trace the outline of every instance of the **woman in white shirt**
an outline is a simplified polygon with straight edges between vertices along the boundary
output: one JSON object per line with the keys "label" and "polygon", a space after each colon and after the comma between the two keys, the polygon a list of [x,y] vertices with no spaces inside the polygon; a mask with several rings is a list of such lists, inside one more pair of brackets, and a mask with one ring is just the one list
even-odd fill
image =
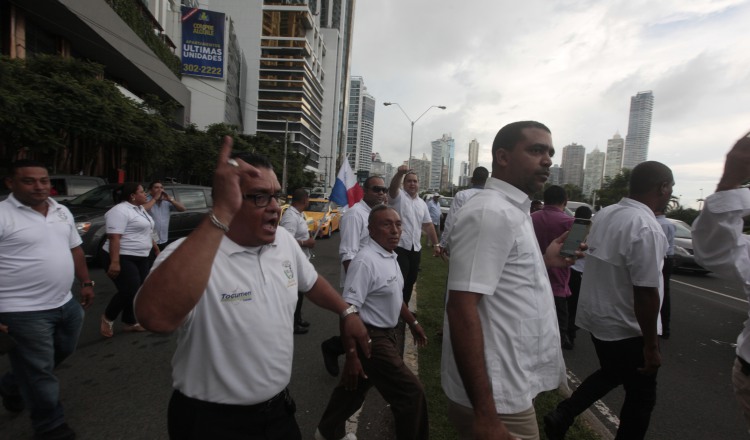
{"label": "woman in white shirt", "polygon": [[105,214],[107,238],[103,248],[107,257],[107,274],[114,282],[117,288],[117,292],[110,301],[101,318],[100,331],[103,336],[112,338],[114,321],[121,312],[125,332],[141,332],[146,330],[136,321],[133,309],[133,301],[136,293],[149,271],[149,253],[152,248],[158,256],[159,250],[153,238],[154,222],[142,206],[147,200],[147,194],[140,184],[130,182],[124,184],[119,192],[115,192],[115,200],[121,201]]}

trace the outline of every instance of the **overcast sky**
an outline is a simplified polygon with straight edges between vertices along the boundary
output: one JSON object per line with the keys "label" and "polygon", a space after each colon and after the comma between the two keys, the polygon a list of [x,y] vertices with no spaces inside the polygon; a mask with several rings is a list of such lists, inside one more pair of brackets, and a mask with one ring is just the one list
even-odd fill
{"label": "overcast sky", "polygon": [[587,155],[596,147],[605,152],[608,139],[618,132],[626,138],[630,100],[639,91],[652,90],[655,99],[648,159],[663,162],[674,170],[676,184],[674,192],[686,206],[698,207],[695,199],[712,194],[720,176],[726,152],[736,140],[750,130],[750,1],[734,0],[607,0],[530,0],[523,2],[488,0],[359,0],[356,5],[351,75],[362,76],[369,93],[377,100],[373,151],[395,166],[408,159],[410,123],[396,106],[384,107],[383,102],[398,102],[413,121],[432,105],[446,105],[448,110],[432,109],[414,125],[414,156],[430,155],[430,142],[449,132],[456,141],[456,167],[468,158],[468,143],[475,138],[480,142],[480,165],[490,166],[493,135],[506,123],[528,119],[538,120],[550,127],[557,154],[552,160],[559,165],[563,146],[575,142],[585,146]]}

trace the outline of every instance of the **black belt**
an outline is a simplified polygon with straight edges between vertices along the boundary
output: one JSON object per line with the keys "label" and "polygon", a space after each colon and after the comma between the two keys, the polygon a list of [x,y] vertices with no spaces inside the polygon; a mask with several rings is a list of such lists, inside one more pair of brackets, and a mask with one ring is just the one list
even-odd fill
{"label": "black belt", "polygon": [[750,364],[738,355],[737,359],[741,365],[741,372],[746,376],[750,376]]}
{"label": "black belt", "polygon": [[232,409],[241,411],[245,413],[265,412],[280,402],[292,401],[291,396],[287,388],[284,389],[284,390],[266,401],[250,405],[243,405],[227,404],[211,402],[193,398],[185,395],[178,390],[174,391],[196,406],[207,408],[211,407],[219,409]]}

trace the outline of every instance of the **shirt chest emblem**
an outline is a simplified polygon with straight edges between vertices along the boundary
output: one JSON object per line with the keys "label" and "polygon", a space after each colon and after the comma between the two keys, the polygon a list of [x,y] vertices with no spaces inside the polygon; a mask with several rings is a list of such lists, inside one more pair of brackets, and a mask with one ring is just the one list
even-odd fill
{"label": "shirt chest emblem", "polygon": [[241,289],[237,288],[234,292],[228,293],[224,293],[220,294],[220,302],[225,303],[238,302],[253,301],[253,292],[249,290],[247,291],[238,291]]}
{"label": "shirt chest emblem", "polygon": [[288,280],[287,287],[291,287],[296,285],[297,284],[291,262],[287,260],[282,263],[283,272],[287,278]]}

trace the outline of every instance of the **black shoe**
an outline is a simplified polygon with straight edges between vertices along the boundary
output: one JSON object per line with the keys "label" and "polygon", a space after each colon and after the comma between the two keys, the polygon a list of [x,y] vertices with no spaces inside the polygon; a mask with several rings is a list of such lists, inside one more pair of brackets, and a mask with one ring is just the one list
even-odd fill
{"label": "black shoe", "polygon": [[322,355],[323,353],[324,364],[327,371],[331,376],[336,377],[338,376],[340,371],[338,361],[338,354],[334,352],[327,348],[326,343],[328,341],[324,341],[321,345]]}
{"label": "black shoe", "polygon": [[65,423],[64,423],[48,431],[40,433],[35,433],[34,440],[74,440],[76,436],[75,432]]}
{"label": "black shoe", "polygon": [[308,333],[309,329],[300,325],[295,324],[294,327],[294,334],[304,334]]}
{"label": "black shoe", "polygon": [[25,404],[20,394],[13,394],[5,392],[1,387],[0,390],[0,397],[2,397],[2,402],[3,406],[6,410],[10,412],[17,413],[22,412],[25,408]]}
{"label": "black shoe", "polygon": [[310,323],[304,320],[300,319],[300,320],[295,322],[296,327],[297,326],[304,327],[306,328],[310,326]]}
{"label": "black shoe", "polygon": [[548,440],[564,440],[566,434],[572,423],[568,423],[563,420],[565,418],[556,410],[553,411],[544,416],[544,431]]}
{"label": "black shoe", "polygon": [[574,347],[574,342],[567,335],[563,335],[561,338],[561,344],[562,348],[568,350],[572,350]]}

